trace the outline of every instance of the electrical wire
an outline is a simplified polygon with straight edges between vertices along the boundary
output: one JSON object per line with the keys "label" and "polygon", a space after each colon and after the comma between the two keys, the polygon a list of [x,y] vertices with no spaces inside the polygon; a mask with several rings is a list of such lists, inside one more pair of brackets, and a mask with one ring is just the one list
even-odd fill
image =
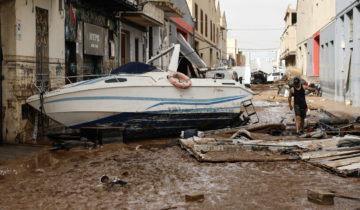
{"label": "electrical wire", "polygon": [[229,31],[280,31],[285,29],[283,28],[236,28],[232,29],[226,29]]}

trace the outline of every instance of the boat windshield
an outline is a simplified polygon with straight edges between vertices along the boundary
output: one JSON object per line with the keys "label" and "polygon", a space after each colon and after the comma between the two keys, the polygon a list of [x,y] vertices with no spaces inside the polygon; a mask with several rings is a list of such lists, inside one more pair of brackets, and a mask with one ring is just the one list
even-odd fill
{"label": "boat windshield", "polygon": [[139,62],[131,62],[129,63],[128,63],[119,67],[119,68],[112,70],[111,74],[143,74],[149,72],[159,72],[163,71],[154,66]]}

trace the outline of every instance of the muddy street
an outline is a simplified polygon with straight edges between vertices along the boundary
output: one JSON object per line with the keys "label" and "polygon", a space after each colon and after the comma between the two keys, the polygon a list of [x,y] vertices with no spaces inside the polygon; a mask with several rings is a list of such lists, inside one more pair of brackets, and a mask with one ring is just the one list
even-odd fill
{"label": "muddy street", "polygon": [[[307,200],[306,189],[328,189],[354,196],[360,197],[360,180],[355,178],[342,178],[300,161],[267,162],[257,163],[248,162],[234,163],[200,163],[179,147],[166,147],[174,139],[165,139],[121,144],[109,144],[97,149],[76,148],[69,151],[48,152],[46,147],[41,151],[27,156],[0,161],[0,189],[2,193],[0,199],[1,209],[221,209],[329,209],[329,207],[316,205]],[[291,121],[292,115],[284,102],[257,101],[255,104],[263,122],[278,122],[282,120]],[[360,202],[335,198],[335,204],[330,209],[354,209],[360,207]],[[128,184],[124,185],[103,186],[98,179],[103,175],[119,178]],[[186,202],[185,195],[204,195],[204,199],[199,202]]]}

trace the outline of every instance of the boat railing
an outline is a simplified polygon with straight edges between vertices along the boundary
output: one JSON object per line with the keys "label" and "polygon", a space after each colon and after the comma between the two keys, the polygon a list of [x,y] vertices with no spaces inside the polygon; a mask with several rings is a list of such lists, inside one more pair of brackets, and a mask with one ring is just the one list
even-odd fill
{"label": "boat railing", "polygon": [[[66,84],[72,84],[80,81],[84,81],[98,78],[105,77],[113,78],[117,80],[118,78],[122,76],[131,77],[137,77],[150,78],[152,81],[157,82],[157,80],[153,77],[148,75],[132,74],[98,74],[94,75],[87,75],[67,76],[57,76],[50,79],[53,80],[65,80]],[[33,83],[34,86],[38,91],[40,93],[48,91],[49,87],[48,86],[48,82],[41,81],[37,81]],[[119,82],[121,81],[119,80],[118,80]]]}

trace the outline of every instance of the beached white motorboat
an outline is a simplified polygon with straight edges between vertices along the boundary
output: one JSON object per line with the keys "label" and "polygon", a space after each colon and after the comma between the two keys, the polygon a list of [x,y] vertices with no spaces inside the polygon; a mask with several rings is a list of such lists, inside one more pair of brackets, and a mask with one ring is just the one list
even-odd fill
{"label": "beached white motorboat", "polygon": [[[143,133],[148,136],[158,137],[172,135],[177,135],[181,130],[190,129],[199,129],[204,130],[221,128],[241,123],[240,117],[242,101],[252,99],[252,91],[232,80],[202,79],[191,79],[191,87],[186,89],[178,88],[171,84],[168,79],[169,72],[164,71],[150,65],[142,63],[129,63],[113,71],[111,75],[67,85],[59,89],[44,93],[41,101],[39,95],[35,95],[27,99],[27,103],[39,111],[43,106],[43,111],[47,116],[69,128],[77,129],[90,126],[122,126],[126,128],[127,137]],[[177,68],[176,64],[169,64],[171,68]]]}

